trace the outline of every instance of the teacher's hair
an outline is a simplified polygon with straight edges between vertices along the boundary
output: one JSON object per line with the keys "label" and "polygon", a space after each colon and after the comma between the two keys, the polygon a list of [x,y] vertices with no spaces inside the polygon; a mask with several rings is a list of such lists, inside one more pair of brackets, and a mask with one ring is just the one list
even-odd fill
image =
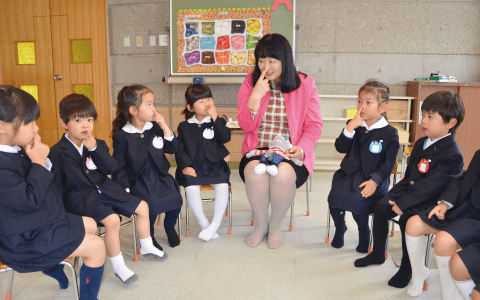
{"label": "teacher's hair", "polygon": [[[292,49],[287,39],[283,35],[277,34],[267,34],[259,41],[254,51],[255,58],[256,62],[252,78],[252,84],[254,87],[261,74],[261,72],[258,66],[258,62],[259,58],[266,58],[268,57],[277,59],[282,62],[282,73],[280,81],[281,93],[289,93],[299,88],[301,84],[301,80],[296,71],[293,56]],[[307,78],[306,74],[301,73]]]}

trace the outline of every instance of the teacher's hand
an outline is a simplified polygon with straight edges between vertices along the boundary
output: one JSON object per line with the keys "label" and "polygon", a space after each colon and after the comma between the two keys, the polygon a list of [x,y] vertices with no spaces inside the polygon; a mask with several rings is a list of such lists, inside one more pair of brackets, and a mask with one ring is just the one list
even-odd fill
{"label": "teacher's hand", "polygon": [[265,69],[261,74],[257,81],[255,86],[249,99],[248,104],[249,108],[254,111],[258,111],[260,104],[261,99],[269,92],[270,88],[268,81],[269,80],[265,78],[266,71],[267,73],[267,68],[265,68]]}

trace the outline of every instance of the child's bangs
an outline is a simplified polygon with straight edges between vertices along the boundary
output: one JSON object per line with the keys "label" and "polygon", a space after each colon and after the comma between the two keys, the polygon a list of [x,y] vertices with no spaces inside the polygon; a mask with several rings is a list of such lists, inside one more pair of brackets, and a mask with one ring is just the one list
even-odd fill
{"label": "child's bangs", "polygon": [[95,109],[93,106],[93,111],[91,107],[86,107],[79,110],[73,112],[70,119],[73,120],[77,118],[93,118],[96,122],[97,116],[97,114]]}
{"label": "child's bangs", "polygon": [[378,96],[378,89],[375,87],[369,86],[365,86],[359,90],[359,95],[363,92],[367,94],[370,94],[373,95],[377,100]]}
{"label": "child's bangs", "polygon": [[201,99],[209,98],[213,98],[212,94],[209,88],[202,84],[198,84],[200,85],[196,85],[192,91],[191,96],[192,103],[193,103]]}

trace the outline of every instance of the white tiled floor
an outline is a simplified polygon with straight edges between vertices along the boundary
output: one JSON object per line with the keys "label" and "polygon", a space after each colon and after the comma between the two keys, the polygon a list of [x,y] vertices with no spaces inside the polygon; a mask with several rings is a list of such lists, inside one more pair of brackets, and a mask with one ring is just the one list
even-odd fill
{"label": "white tiled floor", "polygon": [[[297,192],[295,201],[294,222],[294,232],[288,231],[290,213],[284,218],[284,247],[274,250],[269,249],[265,241],[256,248],[248,248],[242,240],[253,230],[250,225],[251,211],[245,192],[244,187],[237,170],[232,170],[233,204],[233,235],[228,235],[228,218],[225,217],[219,230],[220,238],[207,242],[198,239],[199,227],[193,214],[191,214],[191,238],[184,238],[181,245],[173,249],[167,246],[166,236],[163,227],[156,227],[155,235],[169,255],[167,262],[159,262],[141,257],[138,263],[134,263],[131,230],[127,227],[121,233],[122,249],[127,265],[138,274],[140,280],[129,286],[123,285],[114,275],[110,264],[107,259],[103,284],[98,299],[304,299],[411,299],[404,289],[396,289],[388,286],[387,281],[398,270],[391,259],[381,266],[358,269],[353,266],[354,260],[363,256],[355,251],[357,241],[357,229],[351,215],[347,213],[347,224],[349,229],[346,233],[345,247],[338,250],[325,243],[325,236],[327,197],[333,172],[314,173],[314,189],[310,196],[311,216],[306,217],[306,205],[305,188],[301,187]],[[71,299],[71,287],[66,290],[59,290],[55,281],[38,272],[30,274],[15,274],[13,299]],[[437,270],[432,270],[430,281],[430,291],[424,293],[417,299],[440,299],[439,283]],[[7,291],[8,274],[0,274],[0,298]],[[204,209],[209,220],[213,214],[213,205],[205,202]]]}

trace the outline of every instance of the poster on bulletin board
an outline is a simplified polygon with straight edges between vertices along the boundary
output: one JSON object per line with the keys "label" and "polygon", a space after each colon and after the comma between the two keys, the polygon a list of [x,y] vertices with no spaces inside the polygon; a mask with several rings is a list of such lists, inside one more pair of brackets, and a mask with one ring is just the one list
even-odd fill
{"label": "poster on bulletin board", "polygon": [[251,72],[255,64],[254,51],[256,45],[263,36],[269,33],[280,33],[287,38],[294,49],[295,0],[232,0],[228,1],[212,0],[170,0],[171,17],[170,22],[170,47],[171,75],[239,75]]}

